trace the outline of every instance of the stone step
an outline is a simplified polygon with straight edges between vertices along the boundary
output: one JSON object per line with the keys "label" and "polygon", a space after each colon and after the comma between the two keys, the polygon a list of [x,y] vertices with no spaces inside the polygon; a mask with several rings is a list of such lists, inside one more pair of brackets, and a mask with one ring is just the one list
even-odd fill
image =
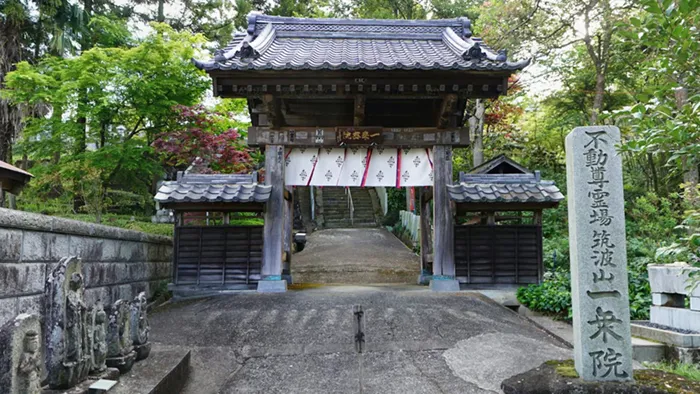
{"label": "stone step", "polygon": [[122,375],[117,386],[110,390],[109,394],[154,393],[154,394],[177,393],[182,392],[189,376],[191,353],[189,349],[178,346],[164,345],[153,343],[151,352],[148,358],[135,363],[132,369],[128,374]]}
{"label": "stone step", "polygon": [[665,345],[661,343],[649,341],[638,337],[632,337],[633,359],[640,362],[658,362],[663,360],[665,355]]}

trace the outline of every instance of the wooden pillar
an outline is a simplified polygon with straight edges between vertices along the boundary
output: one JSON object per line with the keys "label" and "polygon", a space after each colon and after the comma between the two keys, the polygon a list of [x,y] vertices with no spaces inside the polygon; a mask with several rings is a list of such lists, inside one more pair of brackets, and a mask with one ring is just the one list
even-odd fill
{"label": "wooden pillar", "polygon": [[450,205],[451,201],[447,189],[447,185],[452,183],[452,146],[434,146],[434,172],[433,205],[434,234],[433,247],[434,254],[433,258],[433,279],[430,284],[432,291],[459,291],[459,285],[455,278],[454,241],[454,219]]}
{"label": "wooden pillar", "polygon": [[282,258],[284,235],[284,210],[285,206],[284,191],[284,151],[282,145],[267,145],[265,149],[265,184],[273,186],[266,206],[264,222],[263,253],[261,272],[262,280],[258,284],[258,291],[264,292],[273,291],[286,291],[286,281],[282,290],[281,284],[274,284],[270,282],[282,282]]}
{"label": "wooden pillar", "polygon": [[421,273],[419,279],[419,284],[428,284],[429,279],[432,275],[432,235],[431,218],[430,199],[428,193],[433,192],[427,187],[420,189],[419,198],[420,196],[420,231],[421,237],[420,241],[421,247]]}
{"label": "wooden pillar", "polygon": [[284,234],[283,247],[284,255],[282,273],[283,279],[287,280],[287,284],[291,284],[291,267],[293,248],[293,232],[294,210],[294,203],[293,190],[291,186],[285,186],[288,198],[285,199],[284,212]]}

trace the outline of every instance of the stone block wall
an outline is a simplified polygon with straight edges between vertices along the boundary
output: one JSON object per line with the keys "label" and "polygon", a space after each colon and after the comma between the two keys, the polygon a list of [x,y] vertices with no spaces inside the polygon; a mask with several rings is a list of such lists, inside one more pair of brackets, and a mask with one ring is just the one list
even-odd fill
{"label": "stone block wall", "polygon": [[86,288],[86,303],[92,306],[98,299],[110,304],[118,299],[133,299],[141,290],[151,294],[151,288],[160,281],[170,279],[172,268],[172,238],[60,218],[0,208],[0,326],[20,313],[42,313],[44,285],[47,277],[62,257],[74,255],[83,259]]}

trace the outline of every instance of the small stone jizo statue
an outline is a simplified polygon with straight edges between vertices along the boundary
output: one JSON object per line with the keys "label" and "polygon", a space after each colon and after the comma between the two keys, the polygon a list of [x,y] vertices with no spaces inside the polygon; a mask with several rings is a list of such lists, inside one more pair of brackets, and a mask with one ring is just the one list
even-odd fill
{"label": "small stone jizo statue", "polygon": [[107,319],[107,315],[101,302],[98,302],[93,312],[92,337],[91,346],[92,344],[92,372],[102,372],[106,369],[107,347],[106,341]]}
{"label": "small stone jizo statue", "polygon": [[40,345],[39,334],[35,331],[29,331],[25,334],[23,351],[18,368],[18,375],[19,380],[18,385],[19,392],[30,394],[38,394],[42,392],[41,383],[41,366],[43,361],[39,351]]}
{"label": "small stone jizo statue", "polygon": [[137,352],[137,360],[141,360],[147,358],[150,352],[151,346],[148,339],[150,328],[147,316],[147,298],[145,292],[140,292],[133,301],[130,306],[131,310],[131,334],[135,351]]}

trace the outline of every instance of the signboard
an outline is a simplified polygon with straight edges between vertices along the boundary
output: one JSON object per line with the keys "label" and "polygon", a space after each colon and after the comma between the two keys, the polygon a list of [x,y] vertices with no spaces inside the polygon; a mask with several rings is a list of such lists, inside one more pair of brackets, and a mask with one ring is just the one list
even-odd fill
{"label": "signboard", "polygon": [[383,143],[384,140],[381,127],[356,127],[351,128],[337,128],[340,146],[347,145],[370,145],[374,144],[378,145]]}

